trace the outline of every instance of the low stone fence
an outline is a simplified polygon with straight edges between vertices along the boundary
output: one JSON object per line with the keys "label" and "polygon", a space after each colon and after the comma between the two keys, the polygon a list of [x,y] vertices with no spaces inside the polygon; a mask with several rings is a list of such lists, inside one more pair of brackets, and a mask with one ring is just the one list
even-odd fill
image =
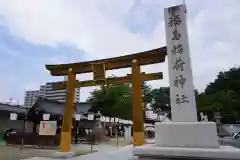
{"label": "low stone fence", "polygon": [[14,133],[16,134],[12,134],[6,137],[5,141],[7,145],[28,145],[40,147],[44,147],[44,146],[48,147],[52,146],[51,147],[55,146],[55,147],[59,146],[60,142],[60,137],[58,136],[51,136],[37,135],[34,133]]}
{"label": "low stone fence", "polygon": [[238,148],[240,148],[240,140],[232,139],[220,138],[219,140],[219,144],[225,146],[232,146]]}

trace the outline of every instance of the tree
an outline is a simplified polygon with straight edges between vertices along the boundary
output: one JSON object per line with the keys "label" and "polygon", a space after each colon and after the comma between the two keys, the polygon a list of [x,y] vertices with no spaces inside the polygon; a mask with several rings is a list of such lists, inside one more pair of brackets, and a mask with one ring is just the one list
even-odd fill
{"label": "tree", "polygon": [[[119,85],[111,85],[101,86],[101,88],[93,91],[87,101],[90,104],[92,111],[96,112],[99,111],[105,115],[105,116],[116,117],[120,117],[126,119],[131,119],[132,115],[132,89],[130,85],[131,84],[123,84]],[[147,103],[151,103],[152,99],[151,91],[151,87],[144,82],[141,84],[142,92],[142,96],[144,105],[145,107]]]}
{"label": "tree", "polygon": [[231,68],[229,71],[221,72],[216,76],[218,77],[214,80],[215,81],[206,86],[205,93],[210,94],[215,93],[220,90],[230,90],[234,91],[239,94],[240,94],[240,68]]}
{"label": "tree", "polygon": [[152,102],[152,98],[153,98],[151,91],[151,86],[149,86],[146,82],[142,82],[141,84],[142,94],[142,100],[144,105],[144,109],[145,108],[147,104]]}
{"label": "tree", "polygon": [[93,91],[87,101],[90,105],[93,112],[94,111],[95,112],[100,111],[103,115],[112,117],[131,118],[131,88],[129,84],[123,84],[119,85],[109,85],[103,86],[99,89]]}
{"label": "tree", "polygon": [[[220,72],[215,80],[207,86],[204,92],[200,93],[195,89],[196,102],[198,111],[208,115],[210,121],[213,119],[215,111],[220,111],[221,115],[223,118],[222,123],[235,123],[240,120],[240,68],[233,68],[228,71]],[[92,107],[93,111],[101,111],[104,115],[109,116],[114,116],[126,119],[131,119],[132,113],[132,87],[128,84],[124,84],[120,85],[111,85],[103,86],[98,90],[93,91],[88,99],[88,101]],[[142,94],[144,106],[148,103],[152,103],[152,107],[155,112],[162,111],[169,111],[171,106],[170,105],[170,91],[169,87],[163,87],[155,89],[151,89],[151,87],[144,82],[141,84],[142,90]]]}
{"label": "tree", "polygon": [[215,111],[220,111],[221,115],[223,118],[222,122],[225,123],[235,123],[240,120],[240,68],[233,68],[228,71],[223,72],[219,72],[216,79],[211,83],[207,86],[204,92],[199,94],[196,99],[197,103],[197,107],[199,111],[204,113],[207,114],[210,119],[211,120],[214,116]]}
{"label": "tree", "polygon": [[119,97],[117,102],[113,107],[114,113],[116,114],[113,114],[117,117],[120,117],[124,119],[128,119],[128,120],[132,119],[132,96],[130,95],[125,95],[120,97]]}
{"label": "tree", "polygon": [[164,111],[169,111],[170,109],[170,91],[169,87],[161,87],[157,89],[153,89],[151,92],[152,98],[153,100],[152,107],[155,112]]}

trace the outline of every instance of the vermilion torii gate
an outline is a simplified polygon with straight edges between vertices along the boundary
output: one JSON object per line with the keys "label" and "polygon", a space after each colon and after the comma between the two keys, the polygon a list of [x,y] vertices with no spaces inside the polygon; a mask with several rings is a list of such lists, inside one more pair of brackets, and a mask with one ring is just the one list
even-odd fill
{"label": "vermilion torii gate", "polygon": [[[132,82],[132,96],[133,129],[133,145],[136,146],[143,145],[144,143],[143,109],[142,102],[141,82],[145,81],[161,79],[163,78],[162,72],[145,74],[140,72],[140,66],[164,62],[167,52],[166,47],[159,48],[147,51],[129,55],[106,59],[91,61],[75,63],[54,65],[46,65],[46,69],[49,70],[52,76],[63,76],[68,75],[68,80],[63,82],[59,82],[52,85],[54,89],[63,89],[67,88],[67,92],[65,105],[61,135],[60,152],[70,152],[71,136],[72,119],[73,109],[75,88],[91,86],[103,85],[108,84],[117,84],[128,83]],[[106,71],[109,70],[124,68],[129,68],[127,67],[132,67],[132,74],[129,74],[123,77],[106,78]],[[76,74],[88,73],[93,72],[93,80],[84,81],[80,81],[76,80]]]}

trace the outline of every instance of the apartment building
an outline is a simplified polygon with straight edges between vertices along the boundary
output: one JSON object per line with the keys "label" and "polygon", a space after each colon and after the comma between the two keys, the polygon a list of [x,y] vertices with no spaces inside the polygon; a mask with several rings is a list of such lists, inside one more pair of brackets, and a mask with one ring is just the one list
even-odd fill
{"label": "apartment building", "polygon": [[[54,100],[58,101],[63,102],[66,100],[66,89],[54,90],[52,87],[52,82],[48,83],[47,83],[43,86],[45,87],[40,88],[41,92],[40,90],[41,95],[44,91],[44,96],[42,96],[48,99],[53,100]],[[75,91],[75,95],[74,102],[79,102],[80,100],[80,88],[76,88]]]}
{"label": "apartment building", "polygon": [[27,107],[31,107],[35,102],[39,96],[39,90],[32,90],[30,91],[26,91],[24,97],[24,106]]}
{"label": "apartment building", "polygon": [[[30,91],[26,91],[25,93],[24,104],[26,107],[30,107],[34,104],[38,97],[41,97],[46,98],[50,100],[54,100],[62,102],[65,102],[66,98],[66,89],[56,90],[52,88],[52,86],[53,82],[49,82],[44,85],[41,85],[39,89],[39,90]],[[76,88],[75,91],[75,95],[74,102],[80,102],[80,88]]]}

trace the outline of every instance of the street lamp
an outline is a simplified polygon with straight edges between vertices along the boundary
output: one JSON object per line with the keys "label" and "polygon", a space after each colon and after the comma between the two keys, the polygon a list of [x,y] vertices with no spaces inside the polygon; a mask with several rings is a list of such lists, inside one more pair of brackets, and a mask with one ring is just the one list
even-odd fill
{"label": "street lamp", "polygon": [[114,118],[111,118],[110,120],[113,124],[114,122]]}
{"label": "street lamp", "polygon": [[[88,113],[88,120],[89,120],[91,121],[94,120],[94,114],[93,113]],[[92,133],[91,132],[92,132],[92,129],[90,129],[88,130],[88,136],[90,136],[90,139],[91,139],[91,135]],[[90,142],[91,150],[92,151],[93,145],[92,142]],[[91,140],[90,140],[91,141]]]}
{"label": "street lamp", "polygon": [[119,123],[122,124],[122,119],[119,119]]}
{"label": "street lamp", "polygon": [[117,148],[118,146],[118,134],[119,128],[118,130],[119,124],[118,126],[119,120],[120,119],[116,117],[114,120],[115,122],[115,132],[117,140]]}
{"label": "street lamp", "polygon": [[78,144],[78,140],[79,128],[79,122],[81,118],[81,114],[75,114],[75,125],[76,129],[75,136],[75,143]]}
{"label": "street lamp", "polygon": [[119,118],[115,118],[114,121],[118,123],[119,122]]}
{"label": "street lamp", "polygon": [[130,125],[134,124],[133,123],[132,119],[131,121],[130,119]]}
{"label": "street lamp", "polygon": [[101,116],[102,115],[100,111],[98,111],[96,115],[96,120],[99,120],[100,122]]}
{"label": "street lamp", "polygon": [[[94,114],[92,113],[88,113],[88,120],[90,121],[94,120]],[[89,129],[88,132],[89,133],[93,130]]]}
{"label": "street lamp", "polygon": [[102,123],[104,129],[105,129],[106,123],[106,117],[102,116],[101,115],[100,120]]}
{"label": "street lamp", "polygon": [[106,122],[110,122],[110,118],[109,117],[105,117]]}
{"label": "street lamp", "polygon": [[109,126],[110,132],[110,137],[112,137],[113,133],[113,127],[115,118],[113,117],[111,118],[110,119],[110,128]]}
{"label": "street lamp", "polygon": [[100,119],[101,122],[105,122],[106,120],[106,119],[103,115]]}
{"label": "street lamp", "polygon": [[[24,143],[24,135],[26,131],[27,127],[27,122],[28,116],[26,111],[24,114],[24,121],[23,132],[21,136],[21,148],[19,149],[23,149]],[[13,113],[12,115],[14,115]],[[15,114],[15,116],[16,116],[16,115]]]}
{"label": "street lamp", "polygon": [[152,110],[148,110],[144,113],[146,114],[146,118],[148,119],[152,119],[153,117],[153,111]]}
{"label": "street lamp", "polygon": [[[17,120],[18,114],[16,113],[10,113],[10,120]],[[21,148],[20,149],[24,148],[23,147],[24,142],[23,141],[23,135],[21,137]],[[25,132],[25,125],[26,117],[26,113],[24,116],[24,124],[23,129],[24,127],[24,132]],[[22,135],[23,134],[24,134],[23,132]]]}

